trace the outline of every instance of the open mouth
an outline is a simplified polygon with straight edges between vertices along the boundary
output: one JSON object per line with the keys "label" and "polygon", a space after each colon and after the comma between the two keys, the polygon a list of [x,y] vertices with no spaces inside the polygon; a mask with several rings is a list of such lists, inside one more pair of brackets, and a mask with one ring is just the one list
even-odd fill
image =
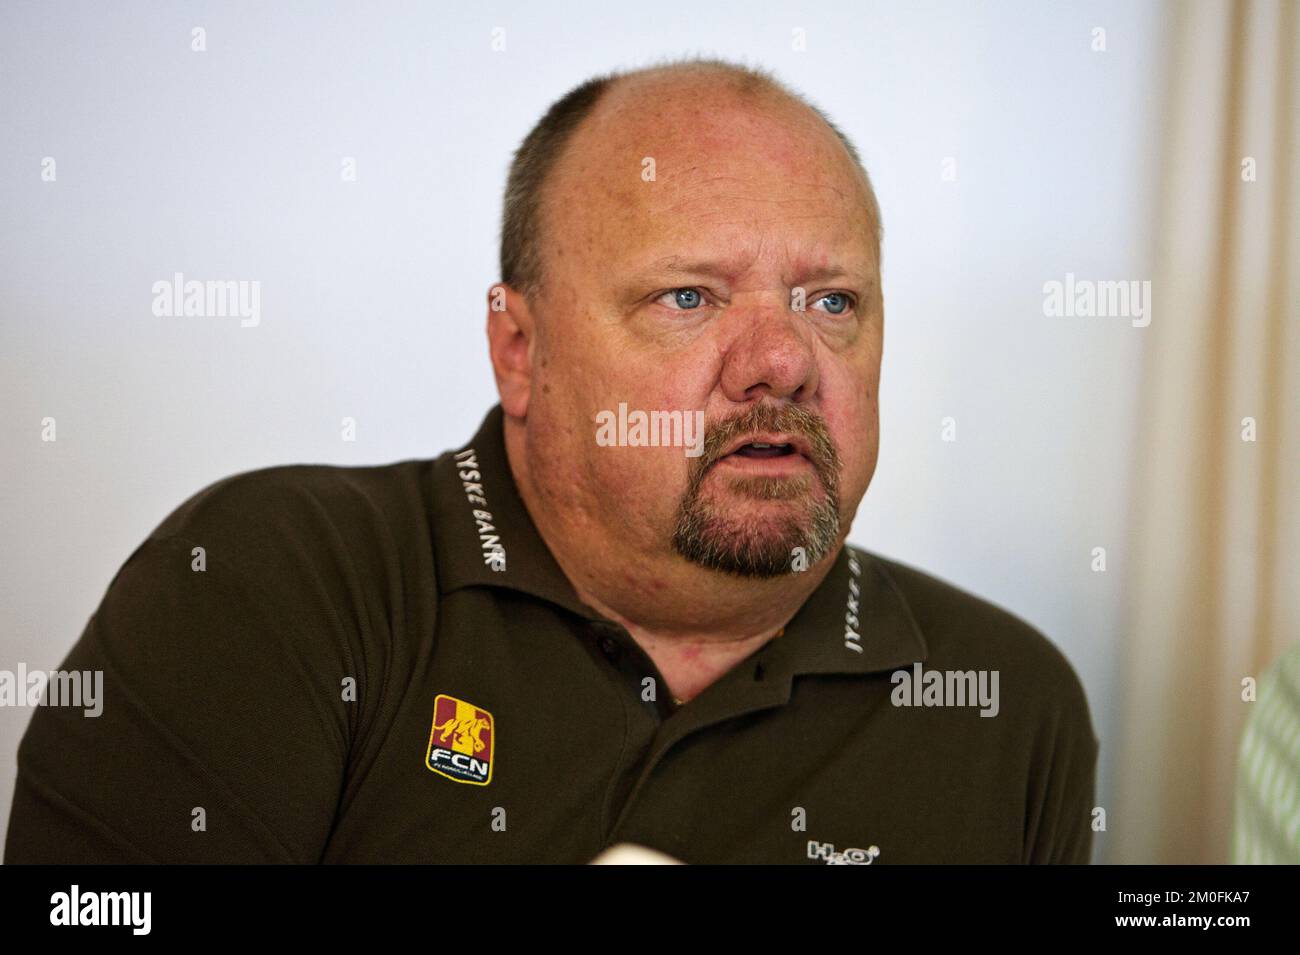
{"label": "open mouth", "polygon": [[794,455],[798,453],[792,444],[770,444],[758,442],[753,442],[742,446],[732,453],[743,457],[758,458],[770,458]]}

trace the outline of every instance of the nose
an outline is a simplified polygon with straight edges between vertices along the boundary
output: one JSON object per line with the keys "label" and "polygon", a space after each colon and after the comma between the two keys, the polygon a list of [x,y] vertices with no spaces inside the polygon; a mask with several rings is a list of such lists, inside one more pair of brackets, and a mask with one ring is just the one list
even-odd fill
{"label": "nose", "polygon": [[748,403],[766,396],[798,402],[809,400],[817,392],[818,376],[811,332],[800,313],[774,303],[754,304],[739,308],[733,303],[727,316],[732,337],[726,348],[721,377],[721,387],[728,400],[739,403]]}

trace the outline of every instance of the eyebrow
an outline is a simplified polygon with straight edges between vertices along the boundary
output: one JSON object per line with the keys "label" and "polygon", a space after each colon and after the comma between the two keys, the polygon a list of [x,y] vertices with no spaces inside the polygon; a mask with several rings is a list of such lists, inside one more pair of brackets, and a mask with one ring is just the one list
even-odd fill
{"label": "eyebrow", "polygon": [[[647,276],[661,274],[693,274],[723,277],[728,277],[739,271],[729,263],[705,259],[690,260],[674,255],[653,262],[637,274]],[[798,273],[802,280],[798,284],[844,278],[848,278],[869,286],[872,282],[867,275],[833,264],[828,266],[802,270]]]}

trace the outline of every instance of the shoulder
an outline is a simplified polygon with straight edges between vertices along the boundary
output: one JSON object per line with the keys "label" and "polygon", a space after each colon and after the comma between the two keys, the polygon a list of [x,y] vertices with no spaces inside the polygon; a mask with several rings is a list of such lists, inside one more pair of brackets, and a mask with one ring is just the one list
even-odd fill
{"label": "shoulder", "polygon": [[328,561],[359,566],[383,561],[394,553],[409,549],[412,537],[428,537],[431,460],[422,459],[375,466],[356,467],[312,464],[279,465],[234,474],[207,485],[176,506],[152,532],[144,544],[202,547],[206,558],[255,576],[288,572],[295,563]]}
{"label": "shoulder", "polygon": [[1052,709],[1086,726],[1090,736],[1092,731],[1085,690],[1079,676],[1061,649],[1039,629],[1005,608],[925,571],[859,548],[853,548],[861,561],[877,570],[889,582],[909,610],[927,646],[925,669],[982,670],[998,671],[1004,697],[1011,692],[1025,708]]}
{"label": "shoulder", "polygon": [[360,508],[385,507],[422,488],[432,471],[433,459],[413,459],[389,464],[366,466],[347,466],[316,464],[295,464],[271,466],[237,473],[208,484],[188,498],[167,517],[154,534],[164,534],[202,518],[278,517],[285,506],[291,508],[286,516],[302,516],[305,511],[344,517]]}

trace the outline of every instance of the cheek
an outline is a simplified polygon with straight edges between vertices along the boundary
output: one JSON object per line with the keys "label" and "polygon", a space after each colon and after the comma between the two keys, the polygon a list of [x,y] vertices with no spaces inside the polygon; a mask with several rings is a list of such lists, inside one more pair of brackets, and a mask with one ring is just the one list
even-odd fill
{"label": "cheek", "polygon": [[842,412],[832,424],[832,430],[845,470],[845,477],[858,473],[874,459],[876,446],[878,442],[878,424],[875,411],[875,401],[864,397],[852,405],[846,405]]}
{"label": "cheek", "polygon": [[872,381],[868,390],[863,391],[860,401],[856,424],[856,429],[860,446],[858,456],[865,473],[868,477],[874,468],[878,451],[879,437],[879,409],[875,381]]}
{"label": "cheek", "polygon": [[685,460],[682,449],[658,447],[596,447],[591,450],[587,464],[591,470],[586,480],[593,510],[602,515],[598,520],[602,525],[620,528],[627,542],[657,540],[665,528],[671,527],[680,505],[687,483]]}
{"label": "cheek", "polygon": [[874,469],[878,449],[879,431],[877,388],[878,374],[872,374],[869,369],[845,369],[843,377],[836,380],[834,393],[829,395],[824,414],[841,458],[845,486],[850,487],[866,483]]}
{"label": "cheek", "polygon": [[858,381],[863,383],[862,390],[874,409],[878,397],[881,366],[881,342],[878,332],[871,338],[862,360],[857,366],[855,372]]}
{"label": "cheek", "polygon": [[[702,446],[703,410],[694,399],[668,387],[661,373],[649,388],[633,389],[626,380],[610,386],[612,392],[602,397],[602,441],[613,443],[611,447],[596,441],[594,413],[588,463],[593,487],[598,488],[602,508],[629,521],[644,517],[653,522],[676,511],[688,483],[692,459],[686,451]],[[656,418],[654,412],[669,412],[664,418]]]}
{"label": "cheek", "polygon": [[658,447],[596,447],[594,461],[600,479],[599,486],[611,509],[625,511],[652,509],[655,501],[668,500],[676,502],[675,492],[684,487],[686,482],[686,459],[682,449]]}

